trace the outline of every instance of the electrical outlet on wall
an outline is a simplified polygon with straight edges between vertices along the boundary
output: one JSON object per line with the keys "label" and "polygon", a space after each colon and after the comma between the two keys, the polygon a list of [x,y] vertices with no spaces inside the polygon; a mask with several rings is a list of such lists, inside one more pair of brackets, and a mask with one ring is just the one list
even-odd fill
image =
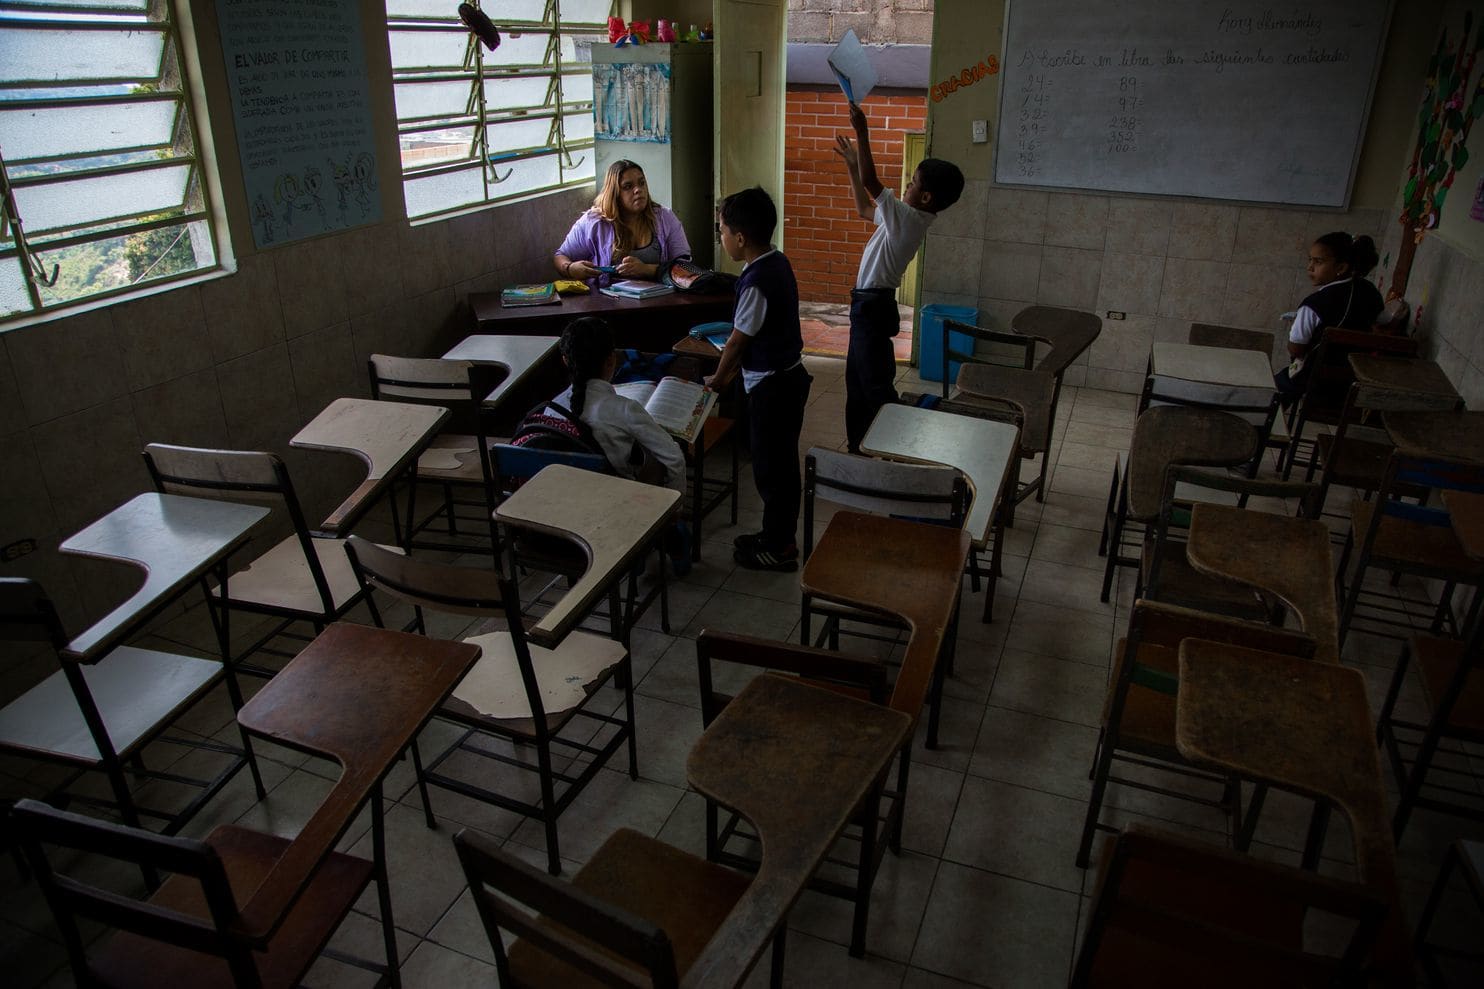
{"label": "electrical outlet on wall", "polygon": [[988,141],[987,120],[981,119],[972,120],[972,143],[985,143]]}

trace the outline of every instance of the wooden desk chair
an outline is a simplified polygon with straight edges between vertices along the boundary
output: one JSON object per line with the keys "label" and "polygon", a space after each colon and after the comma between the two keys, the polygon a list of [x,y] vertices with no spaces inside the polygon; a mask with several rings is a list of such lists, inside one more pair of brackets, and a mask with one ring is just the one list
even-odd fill
{"label": "wooden desk chair", "polygon": [[[1087,928],[1069,985],[1076,988],[1139,985],[1159,987],[1208,986],[1365,986],[1368,957],[1388,908],[1387,900],[1365,886],[1258,859],[1136,824],[1110,840],[1101,862],[1099,880]],[[1339,952],[1328,954],[1306,937],[1305,920],[1344,936]]]}
{"label": "wooden desk chair", "polygon": [[[1140,567],[1145,530],[1157,520],[1161,509],[1166,469],[1173,465],[1230,468],[1252,463],[1259,450],[1260,431],[1242,418],[1225,410],[1163,405],[1147,409],[1136,419],[1125,470],[1115,463],[1100,547],[1107,555],[1100,601],[1109,601],[1116,567]],[[1135,526],[1133,546],[1139,551],[1130,556],[1125,538]],[[1190,501],[1190,492],[1180,491],[1183,502]]]}
{"label": "wooden desk chair", "polygon": [[[1407,390],[1390,389],[1354,382],[1348,390],[1332,433],[1319,433],[1314,438],[1314,451],[1306,466],[1305,481],[1313,482],[1317,470],[1320,476],[1316,510],[1322,513],[1330,487],[1337,485],[1352,488],[1366,496],[1380,488],[1393,447],[1380,425],[1379,414],[1390,411],[1445,411],[1462,407],[1462,401],[1455,396]],[[1427,495],[1424,488],[1398,488],[1397,494],[1420,501]]]}
{"label": "wooden desk chair", "polygon": [[[1055,307],[1031,306],[1013,316],[1009,333],[1004,333],[944,319],[942,410],[1016,422],[1021,426],[1021,459],[1042,458],[1038,476],[1032,481],[1018,483],[1008,513],[1013,511],[1013,506],[1034,492],[1038,502],[1044,500],[1050,449],[1062,381],[1066,369],[1091,346],[1101,331],[1101,319],[1090,313]],[[1015,353],[1015,365],[989,362],[984,355],[953,349],[949,333],[963,333],[1002,352]],[[959,387],[950,395],[948,361],[964,362],[960,370]],[[1045,344],[1049,349],[1037,359],[1037,343]],[[1014,410],[1012,417],[1007,420],[1006,409]]]}
{"label": "wooden desk chair", "polygon": [[[611,475],[614,469],[602,455],[563,452],[497,443],[490,448],[490,468],[497,497],[502,500],[547,466],[558,464]],[[586,570],[588,561],[581,549],[568,540],[545,534],[517,530],[509,533],[508,545],[516,568],[530,568],[556,576],[541,592],[531,596],[533,605],[543,601],[563,580],[574,580]],[[619,623],[622,641],[627,645],[630,634],[638,619],[657,598],[660,602],[662,631],[669,633],[668,584],[666,562],[661,559],[655,584],[641,598],[638,588],[639,569],[630,572]]]}
{"label": "wooden desk chair", "polygon": [[[1335,577],[1337,596],[1342,603],[1338,636],[1342,645],[1356,617],[1363,597],[1367,603],[1364,617],[1372,633],[1386,635],[1374,625],[1411,628],[1410,621],[1390,618],[1389,614],[1407,603],[1424,606],[1433,613],[1431,632],[1438,635],[1450,623],[1456,630],[1471,626],[1484,598],[1476,589],[1467,620],[1457,622],[1452,611],[1452,595],[1458,585],[1477,588],[1484,584],[1484,563],[1468,555],[1458,541],[1446,508],[1412,504],[1399,499],[1417,492],[1457,490],[1475,493],[1484,492],[1484,464],[1454,463],[1441,458],[1411,456],[1393,449],[1374,500],[1352,499],[1351,518]],[[1397,575],[1440,581],[1444,585],[1437,601],[1407,597],[1402,591],[1365,588],[1366,571],[1374,568]],[[1355,562],[1353,575],[1346,577],[1352,555]],[[1378,597],[1391,603],[1374,603]]]}
{"label": "wooden desk chair", "polygon": [[1433,985],[1449,985],[1438,961],[1439,956],[1463,959],[1473,962],[1472,972],[1477,973],[1479,964],[1484,958],[1480,953],[1432,943],[1429,938],[1433,921],[1448,889],[1455,883],[1454,874],[1458,873],[1471,896],[1478,914],[1475,924],[1473,944],[1477,944],[1477,933],[1484,918],[1484,844],[1460,838],[1450,845],[1417,925],[1415,939],[1415,953],[1423,965]]}
{"label": "wooden desk chair", "polygon": [[[187,736],[164,734],[171,724],[218,684],[225,682],[234,712],[243,705],[234,670],[220,662],[127,646],[117,647],[95,663],[83,664],[62,655],[68,640],[53,606],[38,583],[26,578],[0,578],[0,638],[9,644],[7,655],[21,656],[17,643],[43,643],[56,654],[60,669],[0,709],[0,750],[67,766],[76,771],[54,789],[47,799],[62,806],[75,802],[112,806],[129,826],[140,827],[142,817],[161,822],[164,834],[175,833],[245,765],[249,767],[259,800],[266,796],[251,745],[244,732],[241,749]],[[230,756],[215,778],[204,780],[146,767],[142,752],[156,740]],[[200,791],[182,808],[173,812],[138,804],[129,783],[131,778],[194,786]],[[113,795],[112,802],[68,793],[71,783],[88,770],[103,772]]]}
{"label": "wooden desk chair", "polygon": [[[815,545],[818,502],[823,501],[864,512],[958,527],[962,526],[970,499],[965,479],[959,471],[948,466],[888,461],[814,446],[806,454],[804,464],[802,563],[807,561]],[[810,646],[812,616],[817,613],[825,618],[816,645],[839,649],[840,620],[901,629],[898,622],[830,601],[814,601],[807,593],[802,598],[800,642]],[[971,558],[975,591],[979,590],[977,556]],[[991,568],[990,596],[996,573]]]}
{"label": "wooden desk chair", "polygon": [[[467,828],[454,835],[453,841],[492,950],[501,986],[546,989],[608,985],[671,989],[679,985],[749,886],[749,878],[626,828],[613,834],[567,884],[552,878],[505,851],[490,837]],[[770,985],[781,986],[785,929],[775,937]],[[507,949],[503,930],[515,935]]]}
{"label": "wooden desk chair", "polygon": [[[806,564],[814,548],[817,505],[819,499],[858,511],[960,528],[967,513],[969,498],[966,481],[960,471],[948,466],[888,461],[816,447],[805,454],[802,561]],[[839,649],[841,633],[886,643],[896,642],[896,633],[909,628],[899,619],[805,593],[801,597],[800,645]],[[937,724],[944,677],[952,673],[956,633],[946,637],[946,653],[936,670],[928,701],[932,724]],[[976,555],[971,550],[970,569],[976,590],[980,572],[988,577],[986,611],[990,608],[998,575],[999,555],[998,542],[990,569],[981,572]],[[844,621],[854,625],[894,631],[888,636],[840,625]],[[816,638],[812,633],[812,618],[817,614],[825,619]]]}
{"label": "wooden desk chair", "polygon": [[1297,482],[1256,480],[1176,465],[1166,469],[1159,513],[1151,526],[1147,526],[1135,595],[1199,610],[1260,621],[1282,615],[1277,602],[1263,593],[1263,589],[1200,573],[1188,561],[1184,536],[1189,522],[1190,503],[1200,501],[1220,503],[1222,493],[1242,504],[1252,497],[1298,500],[1298,518],[1312,518],[1316,486]]}
{"label": "wooden desk chair", "polygon": [[1274,335],[1271,331],[1246,329],[1221,325],[1193,322],[1188,333],[1188,342],[1193,345],[1252,351],[1266,355],[1271,359],[1274,349]]}
{"label": "wooden desk chair", "polygon": [[[414,630],[425,633],[424,610],[505,620],[506,630],[483,633],[464,640],[481,648],[484,654],[436,715],[466,731],[424,768],[416,742],[412,751],[428,828],[436,828],[426,784],[430,783],[542,821],[545,830],[550,873],[561,873],[556,820],[617,750],[627,745],[630,778],[637,779],[638,771],[633,732],[634,715],[630,656],[623,642],[574,631],[553,651],[527,642],[515,581],[489,570],[457,567],[407,557],[353,536],[346,546],[358,579],[366,589],[378,588],[414,606]],[[537,774],[541,798],[534,803],[509,795],[521,788],[496,784],[488,769],[500,763]],[[625,702],[622,715],[603,713],[594,697],[609,681],[621,684]],[[439,772],[445,761],[468,762],[483,763],[475,777]],[[534,747],[535,763],[508,750],[525,745]],[[493,737],[511,744],[499,750],[490,748],[487,739]],[[382,615],[373,607],[373,616],[380,627]]]}
{"label": "wooden desk chair", "polygon": [[[1240,782],[1192,767],[1176,748],[1175,723],[1179,645],[1185,638],[1197,638],[1308,658],[1314,655],[1316,644],[1311,636],[1254,621],[1207,613],[1152,600],[1136,599],[1126,636],[1118,642],[1091,775],[1093,786],[1075,863],[1083,869],[1088,866],[1095,831],[1100,827],[1101,808],[1110,782],[1184,799],[1222,810],[1230,817],[1240,845],[1251,836],[1251,828],[1243,829]],[[1213,798],[1189,791],[1177,792],[1151,783],[1112,775],[1114,759],[1180,776],[1201,786],[1214,783],[1220,788],[1220,797]]]}
{"label": "wooden desk chair", "polygon": [[[1484,623],[1475,621],[1466,640],[1448,639],[1422,634],[1413,635],[1403,649],[1378,716],[1377,737],[1394,768],[1399,794],[1393,822],[1394,836],[1399,843],[1414,808],[1421,807],[1484,821],[1484,797],[1473,787],[1473,774],[1455,767],[1469,764],[1456,743],[1480,744],[1484,741]],[[1414,664],[1422,688],[1422,721],[1397,714],[1397,702],[1404,682]],[[1404,759],[1401,731],[1406,733],[1406,742],[1417,746],[1412,760]],[[1443,777],[1443,782],[1434,781],[1428,793],[1423,793],[1430,773]],[[1440,754],[1454,756],[1446,766],[1436,763]]]}
{"label": "wooden desk chair", "polygon": [[[1257,431],[1258,445],[1246,467],[1248,477],[1257,477],[1263,451],[1279,438],[1274,435],[1280,409],[1278,392],[1270,386],[1259,388],[1241,388],[1186,381],[1148,373],[1137,408],[1140,415],[1152,407],[1170,405],[1189,408],[1215,410],[1235,415],[1252,424]],[[1278,444],[1286,447],[1287,441],[1284,437]]]}
{"label": "wooden desk chair", "polygon": [[[487,470],[488,448],[495,441],[486,434],[482,400],[509,374],[506,367],[487,364],[475,372],[473,362],[410,358],[373,354],[367,362],[374,399],[447,407],[453,411],[453,428],[436,436],[419,458],[407,484],[407,524],[403,530],[394,489],[390,502],[397,541],[405,549],[429,549],[459,552],[483,547],[498,554],[492,513],[496,504],[492,480]],[[442,493],[442,507],[418,520],[416,513],[418,484],[438,485]],[[445,539],[417,538],[442,519]],[[459,522],[473,523],[474,532],[460,531]],[[460,509],[473,509],[473,515],[459,515]],[[455,489],[463,491],[466,497],[456,497]],[[470,543],[471,536],[481,542]]]}
{"label": "wooden desk chair", "polygon": [[273,670],[245,665],[239,661],[258,651],[290,658],[294,653],[268,647],[278,635],[307,642],[312,637],[288,633],[294,622],[309,622],[316,634],[354,608],[366,596],[351,569],[342,540],[313,533],[308,526],[284,462],[272,453],[203,449],[152,443],[145,447],[144,458],[157,492],[266,504],[286,518],[292,532],[226,581],[215,586],[204,580],[213,623],[225,623],[233,610],[276,617],[281,621],[233,660],[241,671],[271,677]]}
{"label": "wooden desk chair", "polygon": [[[1355,379],[1347,359],[1351,353],[1371,353],[1401,357],[1417,357],[1419,343],[1415,338],[1326,327],[1308,359],[1315,362],[1304,391],[1289,414],[1289,448],[1280,466],[1283,479],[1289,478],[1296,464],[1302,463],[1306,468],[1313,457],[1314,442],[1303,438],[1309,424],[1337,426],[1347,392]],[[1301,446],[1307,451],[1303,461],[1298,460]]]}
{"label": "wooden desk chair", "polygon": [[[703,723],[707,728],[733,698],[717,687],[719,672],[730,682],[739,667],[793,674],[822,687],[884,705],[888,699],[885,666],[879,660],[706,629],[697,638],[696,647]],[[906,744],[900,753],[894,781],[883,775],[841,839],[844,851],[830,857],[810,882],[810,888],[854,903],[850,955],[864,957],[871,890],[887,849],[899,855],[912,745]],[[708,860],[751,872],[760,868],[760,839],[741,816],[728,812],[723,823],[721,809],[709,799],[706,812],[706,847]],[[809,800],[808,793],[799,793],[798,800]],[[728,665],[718,672],[713,662]]]}
{"label": "wooden desk chair", "polygon": [[[238,932],[239,910],[290,846],[290,839],[224,824],[202,840],[165,836],[71,814],[33,800],[21,800],[12,811],[11,822],[55,918],[78,985],[200,987],[231,985],[248,989],[298,986],[320,953],[394,979],[397,959],[380,964],[348,956],[325,947],[372,878],[372,861],[332,852],[266,944],[258,944]],[[110,889],[55,869],[48,847],[100,857],[172,874],[147,900],[137,900],[131,891]],[[115,928],[118,932],[90,950],[85,947],[79,920]]]}

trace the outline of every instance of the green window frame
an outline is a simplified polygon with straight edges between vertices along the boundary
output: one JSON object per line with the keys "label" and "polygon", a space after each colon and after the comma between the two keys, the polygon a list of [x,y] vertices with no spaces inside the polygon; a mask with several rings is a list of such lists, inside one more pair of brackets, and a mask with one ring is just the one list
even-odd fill
{"label": "green window frame", "polygon": [[617,11],[615,0],[500,0],[485,11],[499,30],[502,44],[488,52],[458,19],[454,3],[444,0],[387,0],[388,28],[406,207],[410,219],[432,218],[477,207],[592,184],[594,173],[591,65],[578,59],[578,41],[607,42],[607,18]]}
{"label": "green window frame", "polygon": [[218,245],[199,152],[197,119],[172,0],[0,0],[0,325],[77,304],[119,296],[219,268]]}

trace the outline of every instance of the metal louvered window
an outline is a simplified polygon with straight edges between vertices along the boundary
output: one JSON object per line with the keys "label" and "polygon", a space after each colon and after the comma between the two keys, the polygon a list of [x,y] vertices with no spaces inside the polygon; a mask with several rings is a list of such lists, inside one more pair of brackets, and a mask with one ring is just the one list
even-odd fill
{"label": "metal louvered window", "polygon": [[591,65],[578,60],[577,41],[587,39],[606,42],[606,22],[618,5],[612,0],[501,0],[484,5],[502,41],[494,51],[487,50],[461,23],[451,0],[387,0],[388,26],[407,216],[422,218],[591,183],[594,177]]}
{"label": "metal louvered window", "polygon": [[110,296],[219,266],[205,194],[189,92],[170,0],[0,0],[0,281],[0,324],[72,303]]}

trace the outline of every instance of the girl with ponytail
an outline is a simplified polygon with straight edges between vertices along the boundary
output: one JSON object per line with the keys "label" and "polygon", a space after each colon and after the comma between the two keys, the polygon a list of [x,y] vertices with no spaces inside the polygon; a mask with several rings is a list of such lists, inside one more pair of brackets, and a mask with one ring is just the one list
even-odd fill
{"label": "girl with ponytail", "polygon": [[1307,356],[1318,343],[1326,326],[1365,331],[1370,330],[1384,307],[1384,301],[1378,289],[1365,278],[1380,261],[1375,244],[1369,236],[1354,237],[1348,233],[1340,231],[1323,235],[1309,246],[1307,265],[1308,276],[1316,290],[1304,299],[1297,310],[1289,333],[1288,352],[1293,362],[1275,376],[1275,384],[1286,406],[1296,401],[1305,389],[1309,370]]}
{"label": "girl with ponytail", "polygon": [[[686,487],[685,459],[674,437],[658,425],[642,404],[617,394],[609,380],[618,366],[611,329],[604,320],[594,317],[581,317],[566,325],[558,349],[571,377],[571,386],[554,400],[588,425],[613,468],[623,477],[667,486],[684,494]],[[691,542],[687,524],[678,521],[669,543],[675,574],[682,576],[691,568]]]}

